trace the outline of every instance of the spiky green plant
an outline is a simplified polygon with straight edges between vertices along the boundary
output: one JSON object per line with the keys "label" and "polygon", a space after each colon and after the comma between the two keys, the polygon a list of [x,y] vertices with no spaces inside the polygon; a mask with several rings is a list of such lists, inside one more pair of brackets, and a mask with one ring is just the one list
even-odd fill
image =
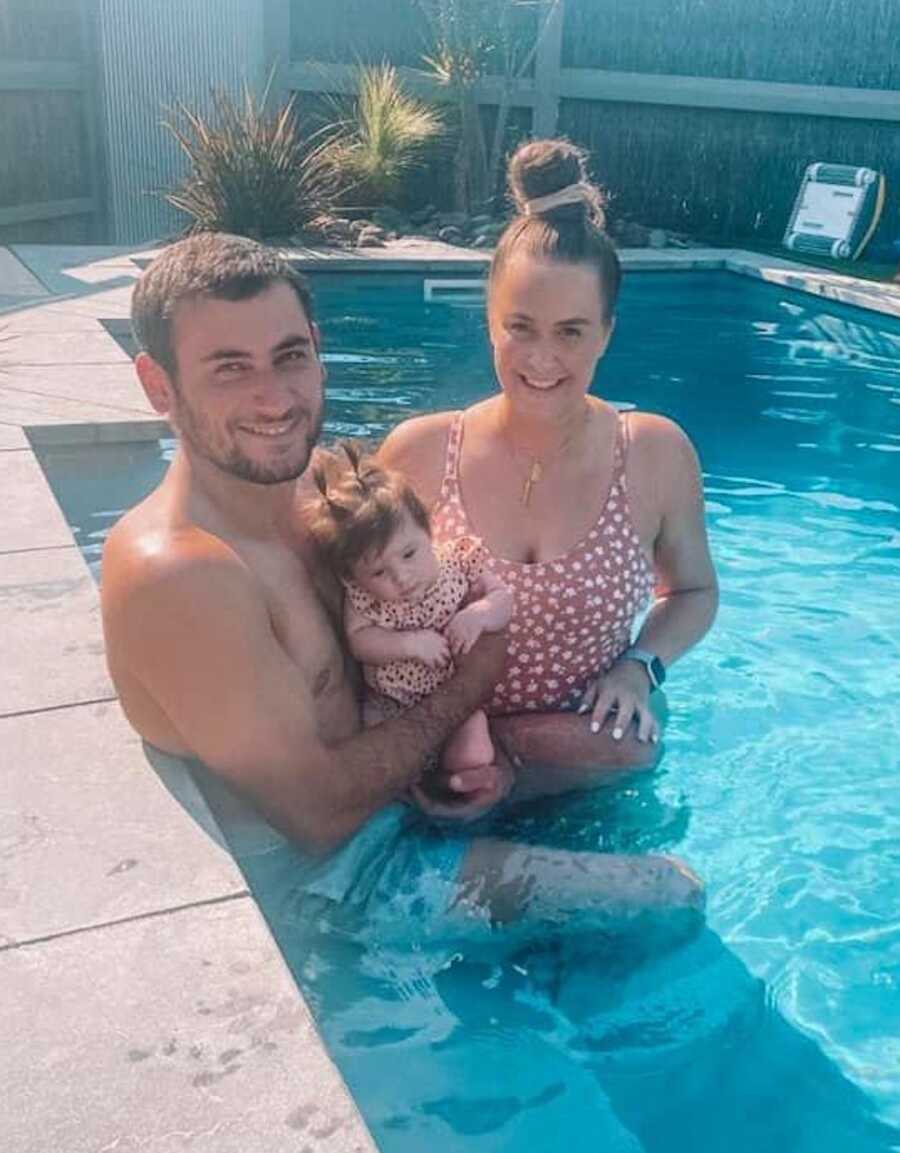
{"label": "spiky green plant", "polygon": [[211,118],[177,103],[174,117],[163,123],[189,159],[190,170],[180,185],[163,193],[165,200],[191,218],[190,230],[226,231],[256,238],[288,237],[308,226],[328,208],[338,192],[338,174],[326,158],[327,135],[320,131],[305,137],[299,132],[293,97],[283,106],[269,114],[266,109],[272,79],[259,99],[245,84],[241,100],[223,92],[215,94]]}
{"label": "spiky green plant", "polygon": [[439,112],[406,92],[394,67],[386,62],[380,65],[359,67],[356,100],[335,103],[336,122],[331,128],[332,136],[325,152],[341,183],[345,183],[358,203],[371,206],[395,203],[401,190],[404,176],[423,163],[426,147],[443,132],[443,121]]}
{"label": "spiky green plant", "polygon": [[[427,24],[431,50],[422,59],[436,80],[445,88],[456,110],[458,127],[454,194],[455,206],[462,211],[480,211],[492,204],[506,145],[506,135],[515,87],[529,73],[550,20],[559,7],[559,0],[416,0]],[[486,139],[478,102],[477,84],[488,76],[498,79],[500,88],[491,142]]]}

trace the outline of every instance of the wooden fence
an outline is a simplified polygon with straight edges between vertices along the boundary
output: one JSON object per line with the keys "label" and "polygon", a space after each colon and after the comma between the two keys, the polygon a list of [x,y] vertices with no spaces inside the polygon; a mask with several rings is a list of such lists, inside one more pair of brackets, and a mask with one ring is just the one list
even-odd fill
{"label": "wooden fence", "polygon": [[[598,0],[537,0],[550,18],[532,73],[514,86],[512,132],[548,135],[561,131],[590,149],[596,176],[610,188],[616,210],[642,221],[721,240],[778,239],[805,166],[815,160],[871,166],[886,172],[889,197],[885,228],[892,238],[900,231],[900,0]],[[211,83],[232,82],[241,68],[252,83],[277,64],[276,95],[298,92],[305,102],[326,94],[353,91],[356,64],[391,59],[413,89],[438,99],[442,94],[421,63],[429,47],[418,0],[229,0],[228,10],[247,14],[213,22],[195,51],[184,44],[173,91],[172,30],[209,17],[210,0],[0,0],[0,240],[130,240],[161,225],[146,206],[149,193],[168,182],[174,170],[170,146],[157,141],[162,98],[195,101]],[[152,4],[160,34],[113,38],[114,29],[137,16],[128,7]],[[450,186],[444,158],[424,193],[439,204]],[[488,76],[478,92],[487,115],[500,98],[501,79]],[[126,208],[135,197],[144,199],[143,216]]]}
{"label": "wooden fence", "polygon": [[0,243],[12,241],[87,241],[102,238],[104,233],[101,155],[95,86],[97,75],[92,11],[88,0],[70,0],[65,5],[53,0],[0,0]]}
{"label": "wooden fence", "polygon": [[[894,0],[675,0],[542,0],[550,19],[532,77],[519,83],[513,101],[527,113],[533,135],[565,134],[590,149],[595,176],[609,187],[615,210],[644,222],[717,239],[780,239],[805,166],[815,160],[875,167],[887,174],[889,197],[884,231],[900,237],[900,9]],[[278,44],[291,46],[288,60],[281,51],[286,89],[307,93],[352,91],[355,63],[388,57],[399,65],[409,87],[427,96],[441,93],[420,66],[427,47],[416,0],[265,0],[283,34],[269,42],[274,59]],[[481,86],[479,98],[486,106],[498,101],[500,78],[489,78]],[[447,180],[434,181],[434,200],[446,194]]]}

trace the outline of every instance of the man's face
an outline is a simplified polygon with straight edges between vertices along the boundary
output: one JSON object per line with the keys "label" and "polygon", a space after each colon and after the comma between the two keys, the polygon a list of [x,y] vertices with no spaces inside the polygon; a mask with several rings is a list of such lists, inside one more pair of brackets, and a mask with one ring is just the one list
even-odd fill
{"label": "man's face", "polygon": [[293,480],[303,472],[320,433],[323,411],[323,371],[317,348],[318,336],[290,285],[278,282],[252,298],[236,301],[199,297],[179,303],[173,319],[172,342],[176,366],[171,417],[187,450],[229,474],[254,483],[269,485]]}

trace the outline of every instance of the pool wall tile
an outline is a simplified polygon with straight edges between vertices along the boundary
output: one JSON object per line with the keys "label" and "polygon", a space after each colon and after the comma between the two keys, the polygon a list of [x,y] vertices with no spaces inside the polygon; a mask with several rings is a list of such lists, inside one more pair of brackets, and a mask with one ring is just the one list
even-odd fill
{"label": "pool wall tile", "polygon": [[170,438],[174,435],[171,426],[164,420],[148,416],[126,421],[114,419],[103,422],[43,425],[30,428],[27,437],[23,434],[26,444],[38,449],[48,447],[72,447],[90,444],[133,443]]}
{"label": "pool wall tile", "polygon": [[242,875],[230,855],[212,842],[169,794],[145,761],[142,745],[114,701],[0,719],[0,742],[4,763],[15,768],[3,778],[0,808],[0,845],[5,846],[0,862],[0,946],[246,892]]}
{"label": "pool wall tile", "polygon": [[251,899],[238,898],[219,905],[192,908],[0,952],[0,1030],[4,1039],[0,1059],[4,1103],[3,1148],[11,1153],[96,1153],[100,1150],[152,1150],[156,1153],[272,1153],[307,1150],[317,1153],[375,1153],[338,1073],[320,1045],[311,1019]]}

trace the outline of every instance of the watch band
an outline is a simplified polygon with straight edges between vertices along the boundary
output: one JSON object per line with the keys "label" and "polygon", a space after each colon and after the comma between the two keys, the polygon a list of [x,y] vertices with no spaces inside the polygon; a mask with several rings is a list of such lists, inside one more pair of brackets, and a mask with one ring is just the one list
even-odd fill
{"label": "watch band", "polygon": [[630,646],[622,655],[622,659],[629,659],[637,661],[644,666],[653,689],[660,689],[666,678],[666,670],[664,664],[656,654],[636,646]]}

